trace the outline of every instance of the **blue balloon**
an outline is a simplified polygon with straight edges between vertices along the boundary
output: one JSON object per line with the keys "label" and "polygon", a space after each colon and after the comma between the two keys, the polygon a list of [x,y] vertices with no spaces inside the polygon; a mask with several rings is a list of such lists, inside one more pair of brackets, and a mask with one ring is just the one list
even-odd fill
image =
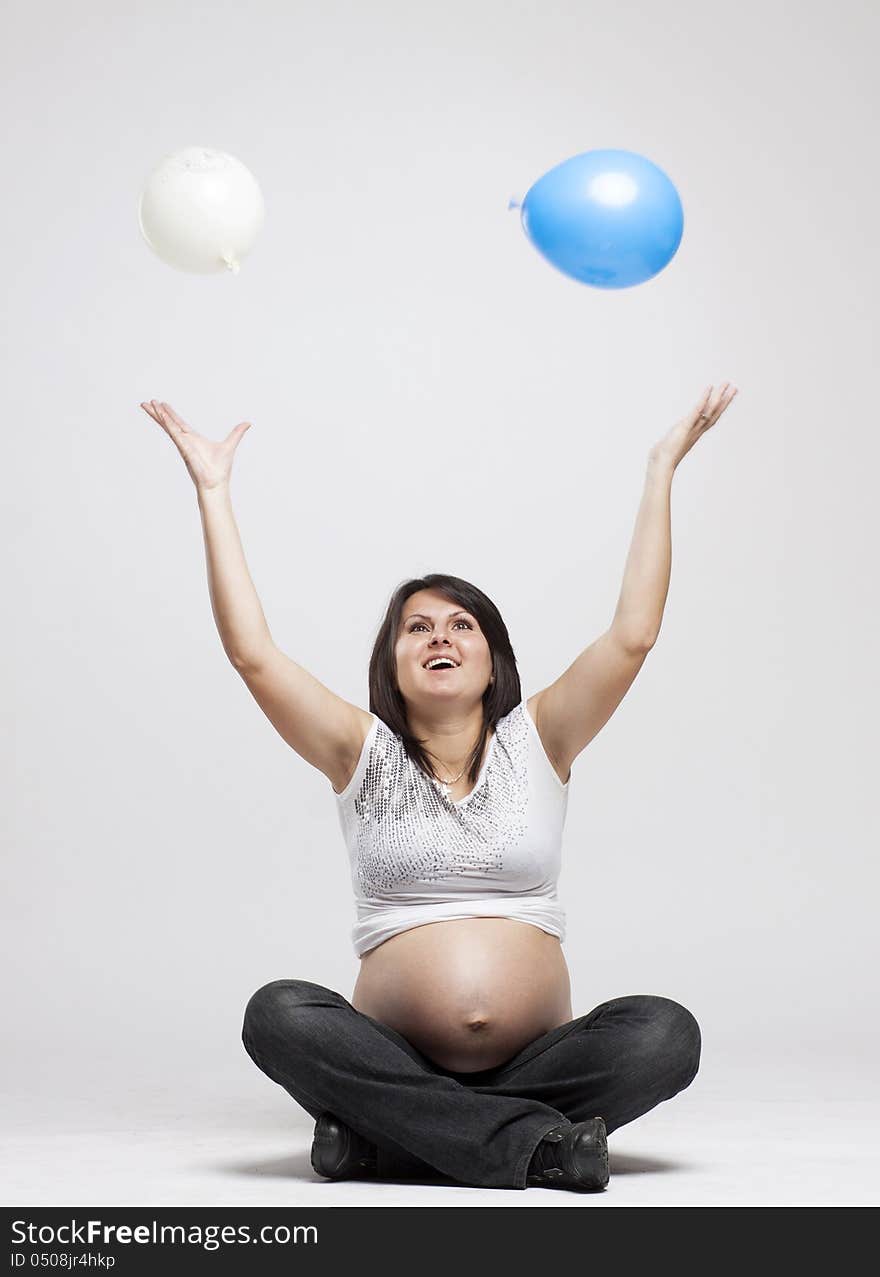
{"label": "blue balloon", "polygon": [[532,185],[521,204],[521,222],[529,238],[539,252],[559,270],[579,282],[603,289],[620,289],[642,283],[659,273],[675,255],[683,234],[683,208],[676,189],[666,173],[642,155],[625,150],[603,149],[581,153],[552,168]]}

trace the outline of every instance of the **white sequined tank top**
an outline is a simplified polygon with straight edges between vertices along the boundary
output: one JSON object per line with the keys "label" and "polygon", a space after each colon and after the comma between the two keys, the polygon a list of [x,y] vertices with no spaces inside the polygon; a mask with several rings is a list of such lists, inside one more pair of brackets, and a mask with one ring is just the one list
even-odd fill
{"label": "white sequined tank top", "polygon": [[496,723],[476,785],[462,800],[454,801],[407,756],[401,739],[375,714],[350,784],[336,796],[339,819],[348,850],[357,920],[351,934],[358,957],[396,934],[425,923],[480,916],[508,917],[526,922],[564,940],[566,916],[556,897],[570,781],[562,784],[547,755],[524,700]]}

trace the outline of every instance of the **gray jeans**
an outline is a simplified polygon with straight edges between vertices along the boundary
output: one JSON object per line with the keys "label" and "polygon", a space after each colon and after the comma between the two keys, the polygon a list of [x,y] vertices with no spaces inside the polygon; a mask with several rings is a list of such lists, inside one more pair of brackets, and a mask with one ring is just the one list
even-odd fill
{"label": "gray jeans", "polygon": [[500,1066],[479,1072],[455,1073],[440,1068],[396,1031],[356,1009],[338,992],[307,980],[278,979],[261,987],[248,999],[241,1040],[256,1065],[314,1118],[328,1110],[376,1146],[380,1179],[447,1177],[472,1186],[525,1189],[528,1164],[543,1135],[556,1126],[601,1115],[609,1132],[641,1116],[687,1087],[698,1071],[702,1036],[694,1015],[676,1001],[657,995],[634,995],[615,998],[534,1040]]}

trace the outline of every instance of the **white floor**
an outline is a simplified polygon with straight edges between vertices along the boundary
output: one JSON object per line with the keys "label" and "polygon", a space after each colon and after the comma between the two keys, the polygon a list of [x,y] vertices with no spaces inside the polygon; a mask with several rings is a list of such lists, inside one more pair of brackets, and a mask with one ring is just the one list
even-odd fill
{"label": "white floor", "polygon": [[0,1200],[5,1206],[76,1205],[486,1206],[599,1208],[609,1206],[724,1205],[880,1205],[880,1102],[870,1077],[814,1076],[769,1088],[748,1073],[724,1080],[699,1076],[688,1090],[609,1136],[611,1183],[603,1193],[582,1194],[553,1189],[487,1190],[451,1184],[332,1182],[316,1176],[308,1162],[313,1123],[283,1091],[257,1073],[242,1073],[231,1079],[189,1079],[185,1087],[142,1077],[115,1094],[62,1096],[41,1086],[4,1094],[4,1147],[0,1169]]}

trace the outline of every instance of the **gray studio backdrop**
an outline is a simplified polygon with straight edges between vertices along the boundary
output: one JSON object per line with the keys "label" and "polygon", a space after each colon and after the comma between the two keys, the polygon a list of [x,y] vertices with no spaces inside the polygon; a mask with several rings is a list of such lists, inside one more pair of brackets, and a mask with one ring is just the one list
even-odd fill
{"label": "gray studio backdrop", "polygon": [[[210,611],[196,492],[175,447],[137,404],[159,397],[212,438],[252,420],[235,462],[231,492],[250,569],[276,643],[337,693],[367,708],[367,657],[391,590],[406,576],[441,570],[473,580],[496,601],[509,626],[527,696],[553,680],[612,620],[650,449],[710,382],[740,386],[732,407],[684,460],[673,482],[673,576],[660,638],[619,711],[574,764],[560,885],[576,1016],[609,997],[644,991],[680,999],[702,1022],[704,1087],[733,1059],[781,1096],[823,1060],[823,1098],[864,1085],[875,1041],[877,520],[876,332],[878,184],[870,131],[879,106],[874,60],[880,17],[872,4],[541,3],[297,3],[32,6],[13,0],[3,18],[3,453],[4,644],[3,1089],[15,1105],[52,1115],[95,1093],[120,1112],[159,1080],[246,1106],[269,1094],[238,1039],[245,1002],[263,982],[303,977],[351,994],[356,975],[349,870],[330,785],[277,736],[224,656]],[[539,258],[507,204],[556,162],[597,146],[643,152],[675,181],[685,208],[684,241],[668,269],[643,286],[608,293],[571,282]],[[255,173],[267,201],[266,227],[238,276],[190,276],[165,266],[140,239],[136,211],[145,176],[164,154],[193,143],[232,152]]]}

